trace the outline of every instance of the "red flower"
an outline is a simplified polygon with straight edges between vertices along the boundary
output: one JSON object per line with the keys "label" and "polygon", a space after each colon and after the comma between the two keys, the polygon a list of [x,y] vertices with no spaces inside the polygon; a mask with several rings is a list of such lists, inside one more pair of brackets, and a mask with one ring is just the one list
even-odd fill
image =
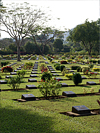
{"label": "red flower", "polygon": [[53,79],[56,80],[56,78]]}
{"label": "red flower", "polygon": [[59,83],[59,78],[58,81]]}

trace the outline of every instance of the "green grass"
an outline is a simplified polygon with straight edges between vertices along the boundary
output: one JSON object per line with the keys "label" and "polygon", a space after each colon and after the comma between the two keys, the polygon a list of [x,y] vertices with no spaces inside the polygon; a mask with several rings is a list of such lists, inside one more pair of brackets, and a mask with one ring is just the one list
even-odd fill
{"label": "green grass", "polygon": [[[51,133],[99,133],[100,131],[100,115],[87,116],[79,117],[70,117],[59,113],[61,112],[65,112],[72,111],[72,106],[83,105],[84,105],[90,109],[98,109],[99,107],[98,103],[95,101],[100,98],[100,96],[98,95],[92,96],[74,97],[70,97],[61,99],[43,100],[35,101],[23,102],[19,102],[12,99],[20,99],[23,93],[24,94],[32,94],[38,97],[42,96],[39,90],[40,89],[29,89],[29,90],[9,91],[4,91],[0,92],[0,133]],[[72,91],[76,93],[76,94],[83,93],[83,86],[75,86],[73,87],[62,87],[60,92],[59,95],[62,95],[63,90],[64,91]],[[24,83],[21,83],[20,88],[25,88],[27,84],[29,84],[27,85],[33,84],[37,86],[40,83],[36,82],[28,82],[28,77],[30,78],[31,70],[28,70],[26,75],[25,76],[26,78],[24,78]],[[100,89],[100,85],[90,85],[92,86],[87,86],[88,91],[90,94],[90,88],[94,88],[95,93],[96,92]],[[87,81],[93,81],[97,83],[99,83],[99,79],[84,79],[81,84],[86,84]],[[5,89],[9,89],[11,88],[6,85],[8,84],[1,84],[0,87],[2,90]],[[66,83],[69,85],[74,85],[73,81],[71,80],[68,80],[64,81],[60,81]],[[28,61],[24,60],[17,64],[22,64]],[[34,79],[41,80],[39,76]],[[3,79],[5,78],[5,74],[1,74],[3,75]],[[19,67],[16,64],[15,67]],[[65,78],[62,76],[58,76],[63,78]],[[10,73],[6,74],[9,75],[9,74]]]}

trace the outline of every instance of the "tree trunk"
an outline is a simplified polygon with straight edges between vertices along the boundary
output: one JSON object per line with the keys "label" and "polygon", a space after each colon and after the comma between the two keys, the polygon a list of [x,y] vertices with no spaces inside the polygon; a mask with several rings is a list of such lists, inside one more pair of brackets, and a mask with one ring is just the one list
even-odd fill
{"label": "tree trunk", "polygon": [[20,61],[20,46],[17,46],[17,61]]}

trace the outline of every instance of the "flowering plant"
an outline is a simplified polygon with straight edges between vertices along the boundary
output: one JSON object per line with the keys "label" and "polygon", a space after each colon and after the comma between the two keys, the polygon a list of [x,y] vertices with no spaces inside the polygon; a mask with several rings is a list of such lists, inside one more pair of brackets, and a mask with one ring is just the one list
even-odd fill
{"label": "flowering plant", "polygon": [[42,95],[47,99],[49,95],[50,96],[58,96],[60,90],[61,84],[58,79],[57,81],[55,78],[53,78],[49,80],[48,79],[42,80],[41,81],[39,85],[38,86],[39,89]]}
{"label": "flowering plant", "polygon": [[12,72],[13,71],[12,67],[8,66],[6,66],[2,68],[1,71],[4,72]]}

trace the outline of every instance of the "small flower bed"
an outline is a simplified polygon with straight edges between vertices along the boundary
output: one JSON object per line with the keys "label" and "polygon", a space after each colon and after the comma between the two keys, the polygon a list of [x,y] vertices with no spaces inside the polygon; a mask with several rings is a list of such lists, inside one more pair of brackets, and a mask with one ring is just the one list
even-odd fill
{"label": "small flower bed", "polygon": [[93,71],[95,71],[99,72],[100,70],[100,68],[93,68]]}
{"label": "small flower bed", "polygon": [[72,79],[73,74],[72,73],[70,74],[65,74],[65,77],[69,78],[67,79]]}
{"label": "small flower bed", "polygon": [[4,72],[12,72],[13,71],[12,67],[8,66],[6,66],[2,68],[1,71]]}
{"label": "small flower bed", "polygon": [[61,64],[67,64],[67,61],[61,61]]}

